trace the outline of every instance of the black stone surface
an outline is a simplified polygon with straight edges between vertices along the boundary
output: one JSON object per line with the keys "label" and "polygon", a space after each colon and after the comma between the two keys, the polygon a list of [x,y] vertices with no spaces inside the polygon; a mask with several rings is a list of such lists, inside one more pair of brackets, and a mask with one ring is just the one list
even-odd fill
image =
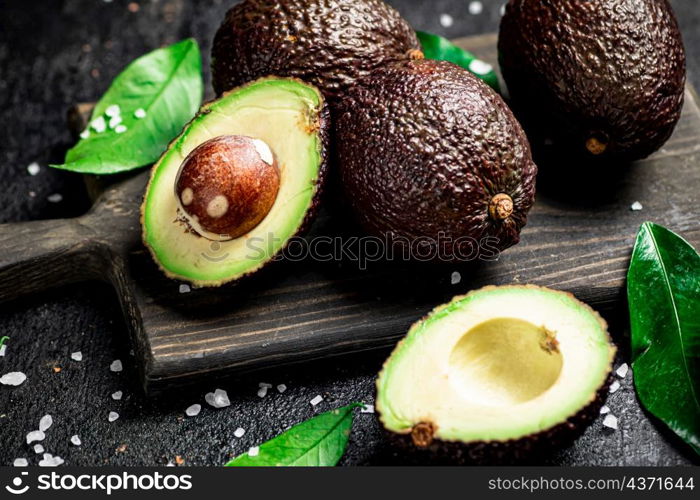
{"label": "black stone surface", "polygon": [[[305,365],[212,384],[196,392],[172,394],[157,401],[142,396],[116,298],[109,287],[93,282],[4,304],[0,309],[0,335],[10,336],[5,357],[0,357],[0,374],[20,369],[29,379],[17,389],[0,385],[0,465],[9,465],[17,457],[27,457],[32,465],[40,460],[24,439],[44,414],[52,414],[54,422],[42,446],[72,465],[140,465],[165,464],[180,456],[186,465],[217,465],[316,413],[354,401],[373,402],[374,378],[387,352],[382,352]],[[84,212],[89,204],[79,176],[46,168],[48,161],[59,159],[71,140],[65,126],[65,112],[72,103],[97,99],[112,79],[130,60],[156,47],[193,35],[199,40],[206,56],[214,30],[231,1],[142,0],[138,2],[93,0],[41,1],[1,0],[0,9],[0,223],[71,216]],[[637,403],[629,374],[619,391],[609,397],[608,405],[621,422],[619,431],[605,432],[599,418],[572,447],[532,460],[536,463],[570,465],[668,465],[698,463],[697,459],[681,442],[644,414]],[[433,1],[395,0],[391,1],[416,28],[455,37],[497,30],[502,0],[484,0],[481,14],[469,14],[468,1],[448,0]],[[343,465],[396,464],[404,460],[387,447],[375,415],[358,414]],[[683,30],[688,53],[690,82],[700,88],[700,7],[695,0],[672,0]],[[217,411],[204,403],[204,394],[218,387],[228,390],[232,406]],[[273,389],[263,400],[256,395],[259,381],[289,386],[282,395]],[[624,320],[613,327],[613,333],[621,347],[626,344]],[[199,416],[187,419],[183,410],[195,402],[204,406]],[[124,361],[124,371],[112,374],[108,366],[116,358]],[[30,176],[26,167],[34,161],[42,167],[37,176]],[[440,22],[442,12],[453,16],[454,24],[445,28]],[[319,393],[325,400],[314,409],[308,402]],[[116,423],[106,421],[110,410],[121,414]],[[83,362],[71,361],[70,353],[81,350]],[[234,438],[233,431],[240,426],[247,431],[241,439]],[[50,203],[48,195],[62,193],[62,202]],[[120,402],[112,399],[111,393],[120,390],[125,394]],[[75,448],[69,440],[76,433],[83,443]]]}

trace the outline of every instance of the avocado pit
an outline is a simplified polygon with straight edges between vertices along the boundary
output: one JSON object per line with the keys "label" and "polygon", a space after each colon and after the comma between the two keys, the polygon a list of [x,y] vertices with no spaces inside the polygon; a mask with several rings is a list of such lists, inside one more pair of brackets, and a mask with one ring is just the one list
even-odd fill
{"label": "avocado pit", "polygon": [[280,174],[276,159],[270,147],[262,140],[244,136],[226,135],[213,138],[201,144],[188,155],[181,166],[176,179],[175,190],[179,208],[188,226],[200,236],[216,241],[225,241],[243,236],[256,227],[270,211],[277,197],[280,185]]}

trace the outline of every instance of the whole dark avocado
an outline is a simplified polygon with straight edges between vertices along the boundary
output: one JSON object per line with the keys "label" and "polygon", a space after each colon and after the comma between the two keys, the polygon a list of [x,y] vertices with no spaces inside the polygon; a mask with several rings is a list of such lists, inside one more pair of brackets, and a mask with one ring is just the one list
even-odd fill
{"label": "whole dark avocado", "polygon": [[509,0],[500,26],[499,53],[502,72],[510,93],[512,107],[526,129],[535,150],[546,143],[573,155],[582,153],[590,158],[629,161],[644,158],[657,150],[667,141],[680,117],[684,96],[685,72],[685,54],[677,21],[667,0]]}
{"label": "whole dark avocado", "polygon": [[413,57],[421,57],[420,44],[413,30],[397,11],[381,0],[245,0],[229,10],[214,39],[212,51],[212,69],[214,90],[219,94],[241,84],[268,75],[297,77],[319,87],[331,104],[358,79],[392,61]]}
{"label": "whole dark avocado", "polygon": [[342,183],[349,202],[361,223],[368,231],[402,247],[411,245],[413,257],[427,261],[474,260],[482,250],[494,254],[518,242],[520,230],[526,224],[526,216],[534,201],[537,168],[532,159],[528,141],[520,125],[499,95],[471,73],[449,62],[428,60],[413,60],[396,63],[379,69],[352,89],[340,105],[335,131],[335,144]]}

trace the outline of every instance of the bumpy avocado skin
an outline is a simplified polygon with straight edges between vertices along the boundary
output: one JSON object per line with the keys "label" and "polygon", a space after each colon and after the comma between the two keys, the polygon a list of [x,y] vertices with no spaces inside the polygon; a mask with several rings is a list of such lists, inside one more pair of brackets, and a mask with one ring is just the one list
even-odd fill
{"label": "bumpy avocado skin", "polygon": [[[583,154],[590,158],[630,161],[647,157],[667,141],[679,119],[684,99],[685,71],[685,52],[676,19],[667,0],[510,0],[500,26],[499,53],[502,72],[510,93],[512,107],[528,133],[535,149],[549,141],[572,155]],[[606,142],[604,152],[596,147]]]}
{"label": "bumpy avocado skin", "polygon": [[254,79],[269,75],[297,77],[319,87],[331,104],[358,79],[392,61],[415,56],[421,48],[414,31],[396,10],[380,0],[245,0],[229,10],[224,21],[215,36],[212,51],[212,68],[214,89],[218,94]]}
{"label": "bumpy avocado skin", "polygon": [[[448,62],[428,60],[402,61],[382,68],[353,88],[341,104],[334,130],[337,159],[346,196],[359,221],[370,234],[400,242],[408,240],[433,247],[419,252],[422,260],[456,261],[464,258],[465,252],[457,246],[468,240],[482,242],[491,237],[489,246],[502,250],[516,244],[534,200],[537,167],[532,159],[528,141],[521,127],[501,97],[471,73]],[[502,220],[493,216],[490,207],[495,195],[506,194],[513,200],[512,213]],[[443,244],[452,241],[452,247]]]}

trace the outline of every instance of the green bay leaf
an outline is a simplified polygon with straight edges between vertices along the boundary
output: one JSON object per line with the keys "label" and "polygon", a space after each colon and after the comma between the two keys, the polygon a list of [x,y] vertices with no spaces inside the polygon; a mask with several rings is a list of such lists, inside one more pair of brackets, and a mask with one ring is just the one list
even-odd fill
{"label": "green bay leaf", "polygon": [[[201,103],[203,92],[202,67],[201,54],[196,40],[188,39],[167,47],[158,49],[137,59],[127,66],[115,79],[108,90],[96,105],[91,118],[91,123],[101,117],[109,121],[105,113],[110,106],[119,105],[123,124],[127,129],[122,134],[109,127],[100,133],[89,127],[89,136],[80,140],[67,154],[64,164],[52,167],[83,173],[100,174],[111,174],[130,170],[152,164],[158,159],[169,143],[195,115]],[[142,108],[146,115],[140,118],[134,114]]]}
{"label": "green bay leaf", "polygon": [[635,386],[640,400],[646,409],[661,420],[700,455],[700,257],[693,247],[680,237],[662,226],[646,222],[639,231],[628,274],[627,292],[630,311],[632,342],[632,362]]}
{"label": "green bay leaf", "polygon": [[362,405],[355,403],[350,405],[319,415],[297,425],[280,435],[261,445],[257,456],[252,456],[248,453],[239,456],[229,462],[226,466],[314,466],[320,467],[336,465],[342,456],[347,445],[354,414],[353,410]]}
{"label": "green bay leaf", "polygon": [[497,92],[500,92],[500,86],[497,74],[489,64],[479,59],[473,54],[459,47],[443,37],[426,32],[418,31],[417,35],[421,44],[424,55],[426,59],[448,61],[468,70],[484,81]]}

